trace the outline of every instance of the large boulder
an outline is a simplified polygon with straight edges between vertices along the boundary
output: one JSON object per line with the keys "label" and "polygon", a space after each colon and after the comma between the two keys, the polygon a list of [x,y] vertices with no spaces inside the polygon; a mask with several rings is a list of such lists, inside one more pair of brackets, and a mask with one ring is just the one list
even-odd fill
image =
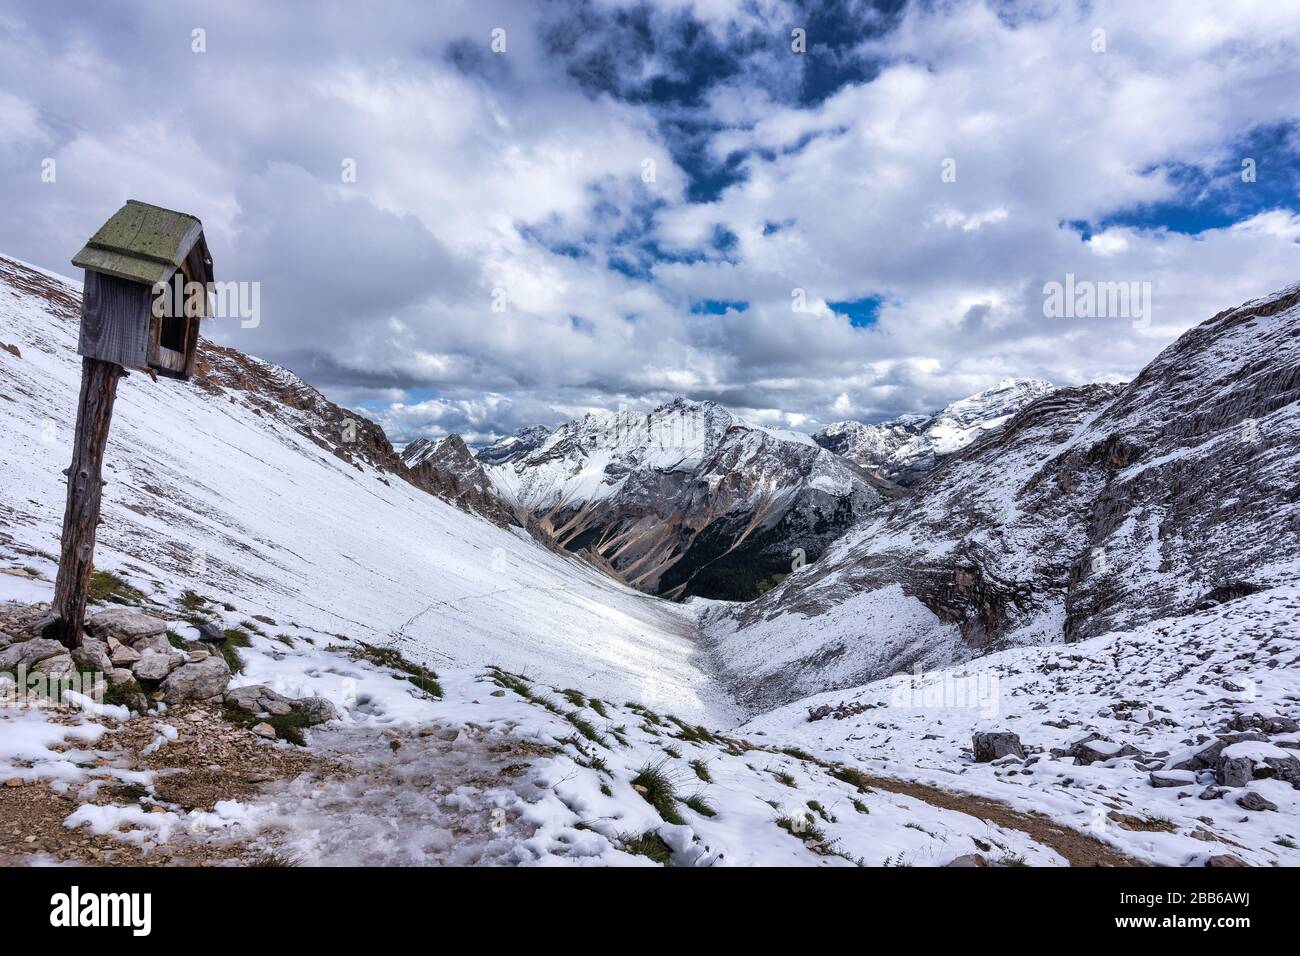
{"label": "large boulder", "polygon": [[20,665],[29,669],[39,662],[57,655],[66,654],[67,650],[59,641],[46,638],[37,638],[10,645],[0,651],[0,671],[15,671]]}
{"label": "large boulder", "polygon": [[1018,735],[1008,731],[977,732],[973,737],[974,758],[976,762],[991,762],[1007,755],[1013,755],[1023,759],[1026,755]]}
{"label": "large boulder", "polygon": [[186,663],[172,671],[161,684],[165,702],[172,704],[190,700],[204,700],[221,695],[231,679],[230,669],[222,655],[213,655],[201,661]]}
{"label": "large boulder", "polygon": [[168,629],[165,621],[129,608],[115,607],[100,611],[91,617],[87,624],[88,630],[96,637],[104,638],[111,635],[126,644],[134,645],[137,640],[155,635],[164,635]]}
{"label": "large boulder", "polygon": [[65,652],[47,657],[36,663],[32,669],[34,673],[40,673],[51,679],[63,679],[71,676],[76,670],[75,664],[71,655]]}

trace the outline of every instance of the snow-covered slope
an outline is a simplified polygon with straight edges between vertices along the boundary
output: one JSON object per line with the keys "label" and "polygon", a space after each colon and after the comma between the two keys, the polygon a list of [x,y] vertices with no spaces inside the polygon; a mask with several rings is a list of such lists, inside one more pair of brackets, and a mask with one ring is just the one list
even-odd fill
{"label": "snow-covered slope", "polygon": [[933,416],[907,415],[878,424],[844,421],[831,424],[812,437],[822,446],[904,487],[913,483],[947,457],[1006,424],[1014,414],[1036,399],[1054,390],[1049,382],[1031,379],[1006,379],[990,388],[950,404]]}
{"label": "snow-covered slope", "polygon": [[750,425],[715,403],[678,399],[646,414],[591,414],[559,427],[535,450],[490,469],[500,494],[531,515],[539,528],[567,549],[586,552],[618,576],[641,589],[670,596],[751,598],[788,573],[794,564],[815,560],[834,537],[890,496],[895,489],[816,445],[808,436]]}
{"label": "snow-covered slope", "polygon": [[[692,661],[691,611],[626,588],[584,563],[555,554],[517,530],[502,530],[415,487],[400,476],[400,464],[378,427],[331,404],[287,371],[204,342],[199,373],[193,383],[154,382],[136,373],[121,382],[107,452],[103,512],[95,557],[98,569],[114,571],[151,594],[177,596],[187,589],[251,615],[262,613],[329,635],[340,634],[378,644],[398,644],[406,655],[424,662],[474,666],[491,663],[558,682],[581,676],[593,693],[648,701],[686,715],[707,711],[705,678]],[[0,567],[32,567],[46,582],[53,581],[81,370],[75,351],[80,285],[0,257],[0,440]]]}
{"label": "snow-covered slope", "polygon": [[1009,645],[1053,642],[1134,627],[1295,580],[1300,561],[1300,286],[1216,315],[1169,346],[1130,385],[1059,389],[1034,401],[998,431],[981,438],[917,483],[908,497],[887,505],[833,545],[826,556],[750,605],[716,610],[706,628],[719,667],[737,693],[755,707],[875,679],[919,663],[937,667]]}
{"label": "snow-covered slope", "polygon": [[[848,690],[817,695],[753,719],[739,733],[768,735],[829,759],[846,761],[875,773],[938,785],[946,790],[984,796],[1047,816],[1159,865],[1203,866],[1211,855],[1231,854],[1253,865],[1300,865],[1299,735],[1295,721],[1300,712],[1300,588],[1292,582],[1181,618],[1148,623],[1129,632],[1114,632],[1069,645],[1005,650],[959,667],[902,675]],[[1212,770],[1166,771],[1216,740],[1215,734],[1248,731],[1235,747],[1261,761],[1267,756],[1281,771],[1223,787]],[[1007,730],[1018,735],[1028,755],[977,764],[970,753],[974,732]],[[1101,736],[1091,763],[1058,753],[1094,734]],[[1240,803],[1250,793],[1276,806],[1276,811]]]}

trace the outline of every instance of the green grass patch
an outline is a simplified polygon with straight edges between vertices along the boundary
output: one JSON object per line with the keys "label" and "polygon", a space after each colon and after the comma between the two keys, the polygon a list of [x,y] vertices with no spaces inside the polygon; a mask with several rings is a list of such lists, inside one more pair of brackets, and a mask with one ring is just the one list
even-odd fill
{"label": "green grass patch", "polygon": [[191,613],[196,613],[205,609],[205,606],[209,603],[207,599],[192,590],[188,589],[182,593],[178,603],[185,610]]}
{"label": "green grass patch", "polygon": [[137,605],[142,604],[145,598],[142,592],[128,584],[123,578],[109,571],[93,571],[90,577],[87,595],[88,601],[98,603],[113,603]]}
{"label": "green grass patch", "polygon": [[622,849],[629,853],[643,856],[662,866],[671,865],[672,855],[671,849],[667,844],[658,834],[652,831],[647,832],[637,836],[621,836]]}
{"label": "green grass patch", "polygon": [[179,649],[185,649],[186,643],[184,639],[178,634],[172,630],[168,630],[165,635],[172,647]]}
{"label": "green grass patch", "polygon": [[681,825],[683,821],[676,808],[677,798],[675,786],[663,762],[642,767],[632,781],[633,786],[641,796],[654,807],[664,821],[672,824]]}
{"label": "green grass patch", "polygon": [[717,811],[709,801],[701,794],[696,793],[681,801],[689,808],[703,816],[711,818],[717,816]]}
{"label": "green grass patch", "polygon": [[587,704],[586,699],[581,692],[573,689],[565,689],[558,692],[564,697],[575,707],[582,708]]}
{"label": "green grass patch", "polygon": [[782,816],[775,821],[777,826],[799,839],[811,848],[820,852],[828,852],[828,842],[825,832],[818,827],[810,813],[799,817],[787,816]]}
{"label": "green grass patch", "polygon": [[793,789],[797,789],[797,783],[793,775],[786,771],[782,770],[780,771],[772,771],[774,777],[782,784]]}

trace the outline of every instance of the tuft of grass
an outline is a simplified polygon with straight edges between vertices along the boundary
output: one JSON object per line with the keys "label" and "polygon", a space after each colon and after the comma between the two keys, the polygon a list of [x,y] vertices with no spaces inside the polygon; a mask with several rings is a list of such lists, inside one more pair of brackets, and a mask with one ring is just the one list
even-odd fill
{"label": "tuft of grass", "polygon": [[227,643],[237,647],[250,647],[252,643],[251,635],[246,631],[240,628],[228,628],[223,631]]}
{"label": "tuft of grass", "polygon": [[870,815],[870,810],[863,801],[852,797],[851,802],[855,810],[860,813],[866,815]]}
{"label": "tuft of grass", "polygon": [[565,689],[558,692],[564,697],[575,707],[580,708],[585,707],[587,702],[584,696],[581,692],[574,689]]}
{"label": "tuft of grass", "polygon": [[1276,844],[1285,848],[1293,849],[1297,848],[1297,844],[1290,838],[1284,836],[1272,841]]}
{"label": "tuft of grass", "polygon": [[295,646],[293,638],[287,634],[282,633],[276,635],[275,639],[286,646],[292,648]]}
{"label": "tuft of grass", "polygon": [[875,792],[868,784],[866,776],[856,769],[849,767],[832,767],[827,770],[828,774],[834,778],[855,787],[861,793],[868,794]]}
{"label": "tuft of grass", "polygon": [[810,814],[806,814],[801,817],[783,816],[776,819],[776,825],[802,841],[811,848],[819,852],[828,852],[828,842],[825,832],[818,827]]}
{"label": "tuft of grass", "polygon": [[643,766],[632,781],[633,788],[643,788],[644,792],[637,790],[656,810],[665,822],[678,825],[684,823],[676,808],[677,796],[673,781],[665,769],[664,762]]}
{"label": "tuft of grass", "polygon": [[625,852],[644,856],[662,866],[670,865],[672,858],[672,851],[665,841],[654,831],[648,831],[642,834],[634,836],[622,835],[619,839]]}
{"label": "tuft of grass", "polygon": [[106,688],[104,695],[104,703],[119,706],[128,706],[129,695],[144,694],[143,690],[136,680],[132,679],[121,684],[116,685],[109,683]]}
{"label": "tuft of grass", "polygon": [[443,697],[443,690],[434,671],[411,661],[403,656],[395,648],[381,648],[358,641],[363,656],[373,663],[400,672],[404,679],[429,696],[439,700]]}
{"label": "tuft of grass", "polygon": [[605,783],[601,783],[599,789],[602,794],[607,797],[613,797],[613,792],[609,785]]}
{"label": "tuft of grass", "polygon": [[265,636],[265,632],[258,624],[251,620],[245,620],[240,622],[240,628],[244,630],[260,636]]}
{"label": "tuft of grass", "polygon": [[249,861],[248,866],[262,868],[291,868],[301,866],[300,861],[289,855],[276,851],[268,851]]}
{"label": "tuft of grass", "polygon": [[166,635],[167,638],[172,647],[179,649],[184,649],[186,645],[184,639],[178,634],[171,630],[167,630]]}
{"label": "tuft of grass", "polygon": [[603,702],[596,698],[590,698],[588,702],[588,707],[603,718],[608,719],[608,712]]}
{"label": "tuft of grass", "polygon": [[1001,858],[998,862],[998,865],[1006,867],[1027,867],[1028,865],[1023,856],[1019,855],[1014,855]]}
{"label": "tuft of grass", "polygon": [[703,816],[711,818],[717,815],[717,811],[711,803],[701,794],[694,794],[682,801],[689,808]]}
{"label": "tuft of grass", "polygon": [[180,606],[188,612],[195,613],[204,610],[205,606],[209,603],[207,599],[198,594],[192,590],[186,589],[182,594],[179,600]]}
{"label": "tuft of grass", "polygon": [[711,775],[706,765],[702,759],[694,759],[689,762],[689,765],[693,770],[699,779],[707,783],[712,781]]}
{"label": "tuft of grass", "polygon": [[828,813],[818,800],[807,801],[807,807],[818,815],[824,822],[831,823],[836,822],[836,818],[832,815]]}
{"label": "tuft of grass", "polygon": [[569,722],[585,737],[589,740],[602,746],[606,745],[605,740],[594,727],[591,723],[582,718],[578,711],[572,711],[564,715]]}
{"label": "tuft of grass", "polygon": [[781,783],[788,787],[797,789],[797,783],[794,777],[788,771],[782,770],[780,771],[772,771],[775,778]]}
{"label": "tuft of grass", "polygon": [[225,611],[232,613],[236,611],[236,607],[232,604],[228,602],[223,602],[222,606]]}
{"label": "tuft of grass", "polygon": [[109,571],[93,571],[90,577],[87,595],[88,601],[99,603],[112,603],[140,605],[144,600],[143,593],[126,582],[123,578]]}
{"label": "tuft of grass", "polygon": [[665,745],[663,748],[666,754],[675,759],[681,759],[682,755],[680,750],[671,746]]}
{"label": "tuft of grass", "polygon": [[667,718],[677,727],[679,732],[672,735],[679,739],[694,743],[715,744],[721,743],[720,739],[701,725],[690,725],[676,717],[671,715]]}
{"label": "tuft of grass", "polygon": [[137,783],[131,783],[115,788],[109,792],[115,797],[125,802],[137,803],[149,794],[149,790],[145,787]]}

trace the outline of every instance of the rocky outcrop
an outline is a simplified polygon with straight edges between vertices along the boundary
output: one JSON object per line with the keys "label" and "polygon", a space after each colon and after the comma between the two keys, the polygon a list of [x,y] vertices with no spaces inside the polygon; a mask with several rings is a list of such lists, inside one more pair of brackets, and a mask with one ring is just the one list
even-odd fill
{"label": "rocky outcrop", "polygon": [[420,438],[406,447],[402,456],[410,481],[418,487],[447,501],[466,511],[486,518],[501,527],[521,524],[512,507],[499,497],[485,468],[474,456],[460,436],[452,434],[436,442]]}

